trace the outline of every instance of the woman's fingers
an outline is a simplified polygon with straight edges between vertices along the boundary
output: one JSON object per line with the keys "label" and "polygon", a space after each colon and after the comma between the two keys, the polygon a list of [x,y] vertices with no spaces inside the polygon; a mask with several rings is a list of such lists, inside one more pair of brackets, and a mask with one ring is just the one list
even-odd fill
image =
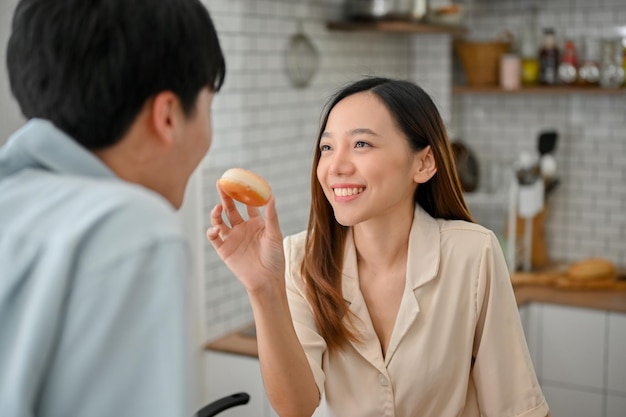
{"label": "woman's fingers", "polygon": [[213,226],[208,229],[206,234],[207,238],[216,250],[217,251],[219,251],[220,247],[222,246],[224,242],[222,238],[220,236],[219,228]]}
{"label": "woman's fingers", "polygon": [[249,218],[252,219],[252,218],[261,216],[260,209],[257,207],[246,205],[246,210]]}
{"label": "woman's fingers", "polygon": [[266,220],[266,229],[270,237],[276,240],[282,241],[282,235],[276,210],[274,196],[271,196],[266,206],[265,212]]}
{"label": "woman's fingers", "polygon": [[217,250],[221,246],[229,233],[230,229],[224,222],[222,217],[223,207],[220,203],[212,209],[211,214],[211,227],[207,231],[207,237]]}
{"label": "woman's fingers", "polygon": [[[217,183],[217,188],[222,202],[213,208],[210,215],[211,221],[211,226],[206,232],[207,238],[222,257],[224,249],[227,249],[223,246],[231,234],[234,239],[238,240],[243,238],[245,241],[245,235],[251,236],[265,228],[265,236],[272,242],[282,242],[282,235],[279,224],[275,206],[275,198],[272,196],[266,205],[265,211],[266,219],[263,219],[260,208],[246,205],[248,218],[246,221],[239,212],[235,204],[234,200],[224,193]],[[229,247],[236,248],[238,242],[234,242]]]}
{"label": "woman's fingers", "polygon": [[238,210],[234,200],[223,192],[219,185],[217,181],[216,185],[222,202],[223,208],[230,223],[233,227],[243,222],[244,220]]}
{"label": "woman's fingers", "polygon": [[219,233],[222,238],[226,237],[230,230],[230,228],[224,221],[222,215],[223,207],[220,203],[213,208],[211,212],[211,225],[216,228],[217,228]]}

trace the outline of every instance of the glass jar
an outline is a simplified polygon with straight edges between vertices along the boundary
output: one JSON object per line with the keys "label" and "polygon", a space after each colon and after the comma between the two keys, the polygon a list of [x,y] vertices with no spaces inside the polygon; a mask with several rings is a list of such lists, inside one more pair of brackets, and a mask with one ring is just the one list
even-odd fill
{"label": "glass jar", "polygon": [[605,38],[601,40],[601,60],[599,85],[605,88],[619,88],[624,81],[625,75],[623,64],[623,48],[621,38]]}
{"label": "glass jar", "polygon": [[623,63],[623,69],[625,73],[625,78],[623,84],[624,87],[626,87],[626,38],[623,38],[622,40],[623,58],[622,57]]}
{"label": "glass jar", "polygon": [[598,39],[591,37],[584,37],[580,43],[580,63],[578,71],[578,81],[584,85],[597,85],[600,77],[600,53],[599,48],[600,44]]}

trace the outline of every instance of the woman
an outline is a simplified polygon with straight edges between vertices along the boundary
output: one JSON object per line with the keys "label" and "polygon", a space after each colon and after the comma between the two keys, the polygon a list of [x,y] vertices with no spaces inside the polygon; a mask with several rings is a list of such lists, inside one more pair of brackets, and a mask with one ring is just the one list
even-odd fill
{"label": "woman", "polygon": [[[222,204],[214,207],[208,237],[220,256],[247,289],[255,319],[261,368],[269,400],[280,416],[311,416],[324,394],[329,414],[342,417],[355,416],[547,416],[548,408],[536,378],[523,333],[505,261],[494,233],[474,223],[464,202],[445,129],[434,103],[423,90],[410,82],[378,78],[367,78],[347,86],[330,101],[321,125],[312,173],[312,204],[307,231],[286,238],[283,245],[273,198],[268,202],[265,221],[257,208],[247,207],[248,220],[244,220],[233,203],[220,189]],[[223,221],[224,210],[230,226]]]}

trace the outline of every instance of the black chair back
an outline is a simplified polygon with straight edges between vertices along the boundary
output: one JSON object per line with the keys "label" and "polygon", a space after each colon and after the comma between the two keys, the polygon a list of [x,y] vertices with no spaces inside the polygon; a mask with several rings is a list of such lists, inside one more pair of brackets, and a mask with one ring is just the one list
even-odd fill
{"label": "black chair back", "polygon": [[246,404],[249,402],[250,397],[246,392],[241,392],[217,400],[209,404],[198,411],[194,417],[212,417],[225,410],[233,407]]}

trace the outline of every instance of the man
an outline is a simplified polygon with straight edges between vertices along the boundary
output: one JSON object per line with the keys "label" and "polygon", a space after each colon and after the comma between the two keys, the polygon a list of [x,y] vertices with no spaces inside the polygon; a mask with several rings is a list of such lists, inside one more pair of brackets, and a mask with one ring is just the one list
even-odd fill
{"label": "man", "polygon": [[11,89],[28,121],[0,150],[0,411],[3,417],[121,417],[126,416],[175,417],[192,415],[189,405],[189,356],[184,283],[190,273],[189,250],[174,210],[181,206],[187,181],[211,145],[211,104],[214,93],[220,89],[225,75],[224,58],[210,16],[199,0],[21,0],[16,8],[6,56]]}

